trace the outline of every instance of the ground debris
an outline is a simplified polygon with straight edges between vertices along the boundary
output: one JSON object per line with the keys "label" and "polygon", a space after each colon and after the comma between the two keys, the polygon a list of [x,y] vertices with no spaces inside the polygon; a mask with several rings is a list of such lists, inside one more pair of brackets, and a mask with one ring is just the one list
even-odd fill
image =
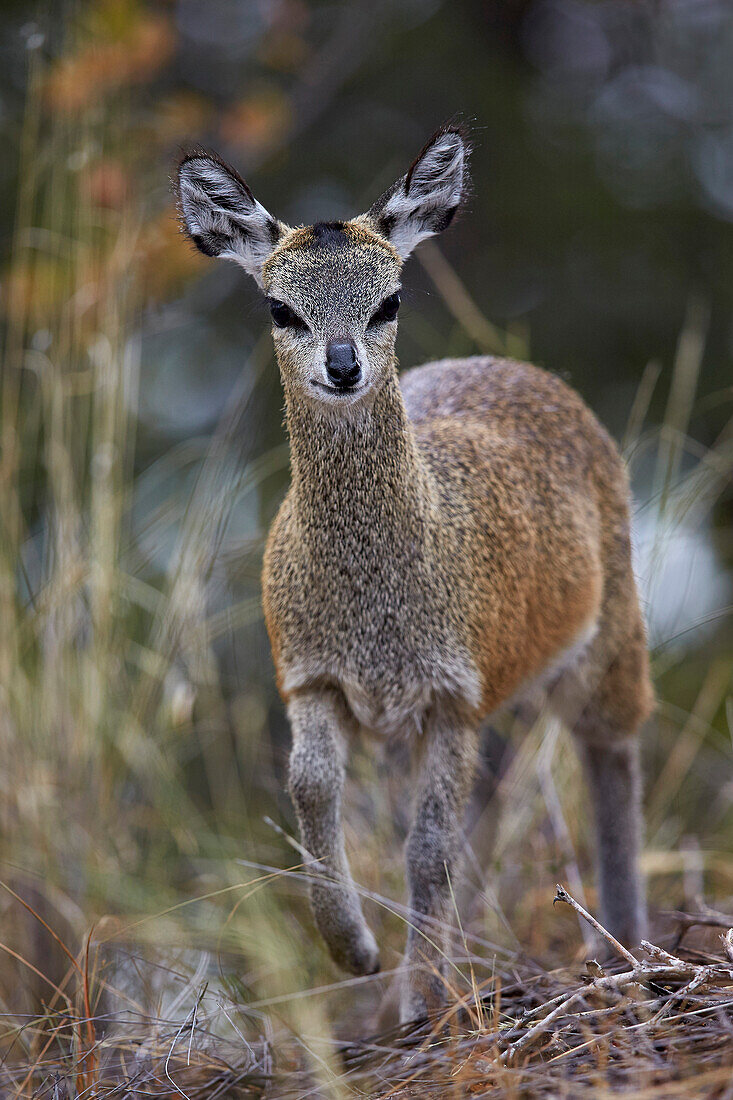
{"label": "ground debris", "polygon": [[43,1056],[30,1066],[5,1066],[2,1095],[31,1097],[35,1100],[102,1100],[168,1100],[175,1097],[191,1100],[251,1100],[262,1097],[272,1074],[272,1059],[265,1043],[257,1051],[250,1045],[245,1058],[232,1058],[232,1051],[219,1049],[227,1044],[202,1034],[194,1036],[190,1047],[187,1036],[182,1050],[177,1052],[174,1045],[176,1036],[165,1034],[158,1021],[151,1020],[147,1036],[138,1021],[135,1031],[126,1036],[124,1026],[116,1026],[114,1037],[98,1041],[95,1050],[93,1081],[80,1057]]}
{"label": "ground debris", "polygon": [[[406,1025],[336,1047],[333,1067],[343,1093],[373,1100],[460,1097],[602,1100],[627,1095],[635,1100],[665,1100],[694,1096],[696,1100],[733,1100],[733,932],[721,918],[703,922],[682,913],[685,932],[696,926],[707,930],[708,942],[680,944],[672,935],[669,949],[645,940],[633,954],[621,945],[560,886],[555,899],[573,908],[616,953],[616,958],[548,971],[527,959],[517,959],[490,985],[446,1006],[440,1014],[418,1026]],[[83,1097],[158,1100],[181,1096],[190,1100],[295,1100],[299,1097],[328,1095],[303,1059],[304,1041],[293,1036],[249,1042],[240,1031],[235,1042],[222,1039],[197,1012],[203,991],[184,1024],[171,1030],[170,1021],[150,1020],[126,1029],[120,1019],[95,1021],[96,1047],[80,1054],[78,1020],[62,1059],[45,1045],[34,1064],[1,1064],[0,1094],[44,1100],[79,1100]]]}
{"label": "ground debris", "polygon": [[[618,953],[618,958],[602,966],[593,959],[583,971],[529,972],[493,996],[484,996],[481,1006],[463,1005],[416,1029],[386,1034],[347,1052],[346,1062],[353,1068],[348,1082],[374,1096],[399,1098],[458,1096],[603,1098],[625,1094],[657,1100],[687,1096],[717,1100],[733,1099],[733,931],[723,934],[717,954],[676,947],[675,953],[645,941],[635,956],[622,947],[560,886],[555,900],[573,906]],[[371,1093],[366,1082],[378,1061],[380,1080],[390,1085]]]}

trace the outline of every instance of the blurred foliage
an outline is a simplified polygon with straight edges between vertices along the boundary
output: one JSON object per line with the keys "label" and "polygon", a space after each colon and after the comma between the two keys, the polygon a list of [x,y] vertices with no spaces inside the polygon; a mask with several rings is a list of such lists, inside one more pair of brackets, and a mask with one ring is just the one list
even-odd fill
{"label": "blurred foliage", "polygon": [[[475,190],[466,216],[406,269],[398,351],[404,364],[480,351],[523,354],[569,377],[623,443],[634,477],[639,573],[650,619],[660,710],[647,742],[649,829],[646,859],[653,901],[665,909],[703,895],[720,904],[733,893],[731,737],[733,469],[733,9],[723,0],[495,0],[353,0],[347,4],[306,0],[90,0],[55,5],[29,19],[27,4],[8,0],[0,52],[0,128],[9,154],[0,163],[3,355],[0,467],[0,735],[7,764],[0,782],[0,873],[77,947],[100,917],[94,938],[99,996],[113,1008],[135,997],[159,1010],[189,1008],[205,978],[249,1034],[261,1034],[264,1008],[299,1035],[322,1036],[313,1064],[330,1067],[329,1027],[355,999],[364,1020],[388,979],[335,988],[328,1001],[291,996],[334,979],[294,876],[256,881],[265,867],[297,866],[299,857],[284,837],[294,822],[282,785],[288,730],[276,695],[259,604],[259,567],[264,534],[288,479],[281,393],[258,291],[234,266],[209,263],[178,232],[168,178],[182,145],[213,146],[241,170],[267,208],[292,224],[358,213],[407,166],[436,124],[459,111],[473,123]],[[550,926],[544,914],[556,876],[590,867],[578,766],[564,737],[541,727],[521,741],[502,729],[499,774],[484,818],[469,877],[477,892],[466,928],[486,960],[520,946],[551,959],[577,941],[577,930]],[[349,841],[388,967],[397,964],[403,933],[401,869],[405,778],[392,766],[359,751],[354,764]],[[71,982],[57,947],[10,895],[0,901],[7,943],[56,983]],[[41,977],[17,960],[0,969],[2,1011],[23,1012],[49,992]],[[30,1059],[41,1040],[29,1032],[19,1045]],[[139,956],[152,968],[140,989]]]}

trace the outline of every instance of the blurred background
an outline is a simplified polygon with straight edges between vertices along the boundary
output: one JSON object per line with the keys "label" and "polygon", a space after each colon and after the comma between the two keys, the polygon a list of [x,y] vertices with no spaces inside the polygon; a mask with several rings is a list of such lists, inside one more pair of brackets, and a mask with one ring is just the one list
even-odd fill
{"label": "blurred background", "polygon": [[[733,8],[724,0],[205,0],[92,0],[36,6],[5,0],[0,48],[0,193],[2,368],[0,459],[0,907],[3,931],[0,996],[8,1024],[5,1066],[43,1061],[52,1016],[67,1000],[132,1028],[158,1017],[174,1029],[194,1011],[226,1042],[277,1045],[286,1034],[327,1078],[334,1034],[372,1027],[404,941],[402,862],[406,779],[366,747],[354,754],[347,835],[387,975],[340,983],[312,926],[292,844],[294,817],[284,790],[288,737],[261,615],[258,575],[265,534],[288,482],[288,457],[267,313],[255,287],[237,267],[199,257],[178,231],[169,180],[183,146],[210,145],[239,168],[265,207],[291,225],[358,214],[406,168],[435,127],[459,112],[474,130],[474,188],[468,211],[448,234],[423,246],[407,266],[398,347],[401,364],[485,352],[531,358],[575,385],[623,447],[634,482],[637,573],[648,618],[659,709],[646,738],[648,828],[645,864],[654,911],[727,902],[733,892],[733,771],[731,764],[733,634]],[[558,876],[595,904],[586,803],[567,735],[543,722],[521,738],[507,725],[490,732],[467,864],[466,930],[483,983],[522,949],[549,964],[584,949],[579,925],[551,911]],[[56,1021],[56,1042],[73,1061],[82,1041]]]}

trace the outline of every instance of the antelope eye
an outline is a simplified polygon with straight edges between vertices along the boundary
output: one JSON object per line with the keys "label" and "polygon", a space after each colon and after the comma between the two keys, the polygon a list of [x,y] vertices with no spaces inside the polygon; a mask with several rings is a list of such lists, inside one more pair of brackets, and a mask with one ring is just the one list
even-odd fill
{"label": "antelope eye", "polygon": [[384,299],[384,300],[369,320],[369,325],[373,326],[390,322],[396,318],[400,303],[400,295],[398,291]]}
{"label": "antelope eye", "polygon": [[269,305],[273,323],[279,328],[291,327],[301,329],[307,327],[300,317],[284,303],[274,299],[269,299]]}

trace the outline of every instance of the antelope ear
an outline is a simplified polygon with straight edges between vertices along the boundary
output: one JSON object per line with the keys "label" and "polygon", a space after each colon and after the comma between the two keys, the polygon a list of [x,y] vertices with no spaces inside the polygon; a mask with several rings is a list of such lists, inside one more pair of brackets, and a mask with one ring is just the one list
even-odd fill
{"label": "antelope ear", "polygon": [[271,216],[255,198],[247,185],[237,172],[214,153],[195,151],[184,156],[178,166],[177,191],[182,228],[205,255],[233,260],[238,263],[262,285],[262,270],[264,263],[279,241],[286,227]]}
{"label": "antelope ear", "polygon": [[468,186],[467,159],[470,150],[462,130],[449,123],[436,132],[416,158],[406,175],[396,181],[377,201],[367,213],[366,218],[381,235],[389,240],[404,260],[420,241],[447,228],[467,194]]}

